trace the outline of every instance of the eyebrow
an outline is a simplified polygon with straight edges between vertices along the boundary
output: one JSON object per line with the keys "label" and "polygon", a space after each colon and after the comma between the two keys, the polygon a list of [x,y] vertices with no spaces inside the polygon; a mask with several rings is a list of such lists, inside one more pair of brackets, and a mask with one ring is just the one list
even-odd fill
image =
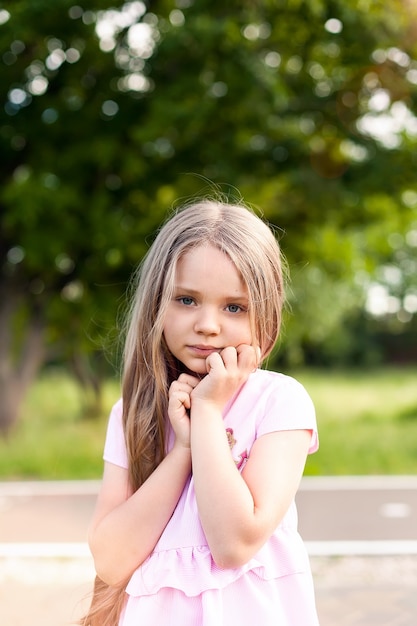
{"label": "eyebrow", "polygon": [[[174,292],[176,295],[180,294],[186,294],[192,296],[201,296],[204,292],[190,288],[189,288],[184,285],[175,284],[174,287]],[[248,295],[242,292],[240,292],[235,295],[229,294],[222,294],[223,299],[237,301],[248,302],[249,298]]]}

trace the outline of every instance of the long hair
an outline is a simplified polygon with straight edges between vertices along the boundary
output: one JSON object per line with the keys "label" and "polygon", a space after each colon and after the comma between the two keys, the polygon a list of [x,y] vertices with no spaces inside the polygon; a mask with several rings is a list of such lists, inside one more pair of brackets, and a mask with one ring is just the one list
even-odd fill
{"label": "long hair", "polygon": [[[247,207],[213,200],[203,200],[185,206],[172,215],[160,230],[134,277],[134,290],[127,319],[122,384],[124,433],[127,446],[129,481],[133,491],[137,490],[161,462],[166,453],[166,422],[169,384],[180,374],[180,365],[168,351],[163,334],[166,312],[173,293],[176,269],[179,259],[189,250],[198,246],[210,244],[227,254],[241,275],[248,291],[250,320],[254,345],[260,345],[262,360],[270,353],[279,335],[284,297],[283,263],[278,242],[269,226]],[[97,580],[91,610],[85,621],[81,622],[83,626],[117,626],[123,603],[124,587],[113,589]],[[116,612],[109,620],[109,606],[114,606]]]}

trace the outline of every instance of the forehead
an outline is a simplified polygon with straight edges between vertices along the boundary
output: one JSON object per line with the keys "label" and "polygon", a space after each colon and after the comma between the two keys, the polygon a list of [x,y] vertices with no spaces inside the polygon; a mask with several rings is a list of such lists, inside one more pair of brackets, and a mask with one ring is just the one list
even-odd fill
{"label": "forehead", "polygon": [[177,264],[175,279],[176,283],[191,282],[195,283],[202,289],[207,286],[225,287],[245,292],[247,291],[245,283],[239,271],[236,266],[227,254],[212,244],[203,244],[186,251],[180,258]]}

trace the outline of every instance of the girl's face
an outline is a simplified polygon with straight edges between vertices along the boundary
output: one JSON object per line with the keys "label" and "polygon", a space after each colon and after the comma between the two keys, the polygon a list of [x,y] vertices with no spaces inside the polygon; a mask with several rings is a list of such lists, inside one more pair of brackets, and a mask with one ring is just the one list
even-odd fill
{"label": "girl's face", "polygon": [[183,254],[177,265],[173,297],[168,306],[164,326],[164,336],[168,349],[184,366],[188,371],[200,375],[207,373],[206,358],[214,351],[219,352],[229,346],[236,347],[241,344],[252,344],[252,337],[248,307],[249,303],[248,291],[239,272],[228,256],[214,246],[204,244]]}

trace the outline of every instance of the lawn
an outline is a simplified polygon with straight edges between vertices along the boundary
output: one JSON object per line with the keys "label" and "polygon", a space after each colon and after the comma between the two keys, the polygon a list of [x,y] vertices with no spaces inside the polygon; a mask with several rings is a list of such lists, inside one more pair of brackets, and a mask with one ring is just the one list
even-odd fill
{"label": "lawn", "polygon": [[83,410],[83,394],[71,378],[58,371],[46,374],[39,378],[31,389],[24,403],[21,419],[17,428],[6,441],[0,439],[0,479],[84,479],[99,478],[102,471],[102,452],[109,410],[118,396],[118,384],[113,381],[107,383],[104,390],[103,413],[99,418],[91,419],[82,418]]}
{"label": "lawn", "polygon": [[307,459],[306,474],[321,475],[402,474],[417,474],[417,368],[391,368],[377,370],[325,371],[310,370],[298,372],[294,374],[306,387],[314,401],[319,425],[320,445],[319,451]]}
{"label": "lawn", "polygon": [[[319,425],[320,451],[308,458],[305,474],[312,475],[417,474],[417,368],[390,368],[369,371],[363,370],[340,371],[322,370],[302,370],[291,373],[306,386],[315,403]],[[25,401],[20,424],[7,441],[0,440],[0,480],[25,479],[66,479],[99,478],[102,470],[102,452],[108,413],[119,392],[117,382],[111,380],[105,385],[103,414],[97,419],[82,419],[82,394],[70,378],[59,372],[48,372],[36,382]]]}

